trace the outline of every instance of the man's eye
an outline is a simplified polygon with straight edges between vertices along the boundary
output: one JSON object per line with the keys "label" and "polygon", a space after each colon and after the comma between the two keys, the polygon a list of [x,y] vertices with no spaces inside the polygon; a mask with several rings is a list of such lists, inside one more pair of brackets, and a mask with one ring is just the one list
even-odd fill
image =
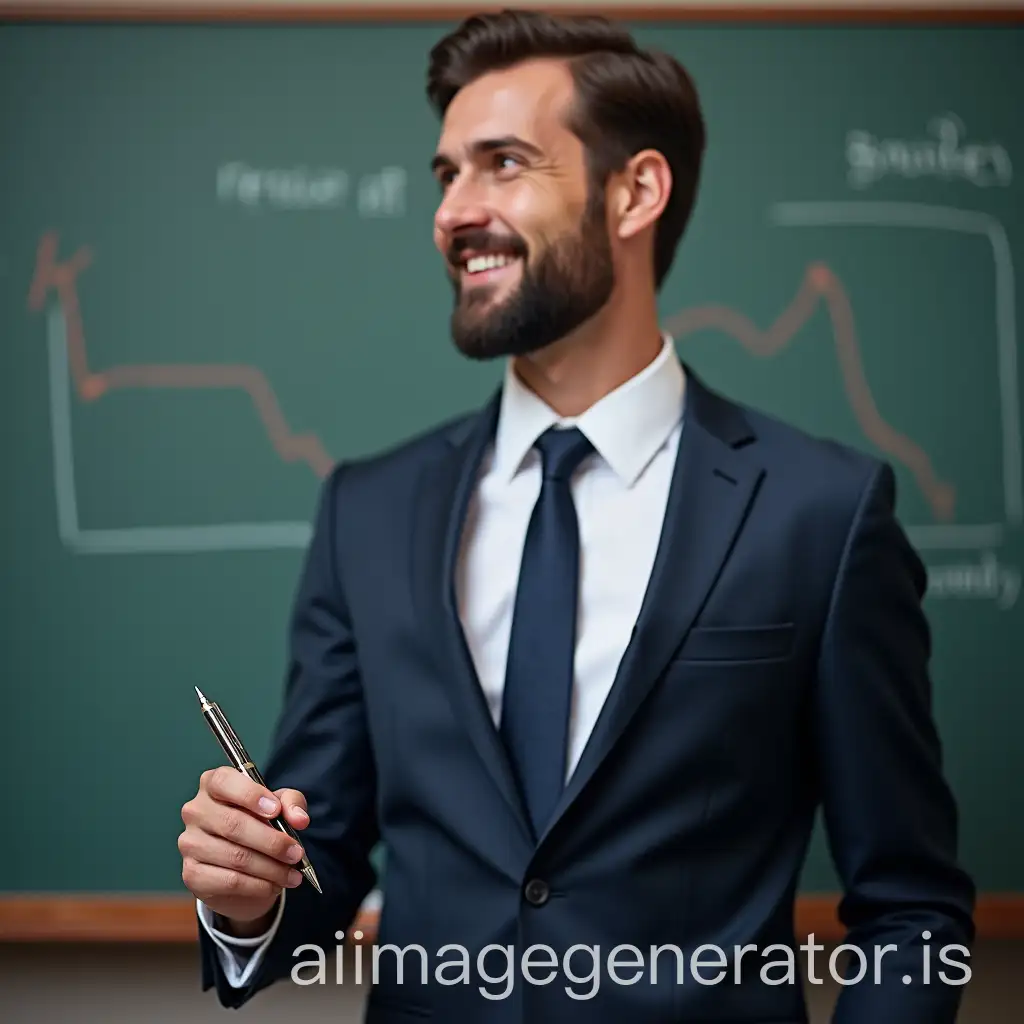
{"label": "man's eye", "polygon": [[506,153],[496,155],[496,161],[497,165],[500,170],[514,170],[521,166],[519,159],[514,155]]}

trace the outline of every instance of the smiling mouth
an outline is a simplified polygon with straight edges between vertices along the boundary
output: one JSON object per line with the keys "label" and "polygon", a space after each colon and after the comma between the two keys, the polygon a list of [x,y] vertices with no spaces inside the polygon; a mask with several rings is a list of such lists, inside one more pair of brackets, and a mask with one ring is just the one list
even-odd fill
{"label": "smiling mouth", "polygon": [[510,254],[492,254],[473,256],[462,263],[462,278],[464,282],[479,283],[489,282],[507,274],[511,268],[520,262],[521,257]]}
{"label": "smiling mouth", "polygon": [[504,267],[516,261],[518,257],[505,254],[488,254],[472,257],[465,262],[465,269],[470,275]]}

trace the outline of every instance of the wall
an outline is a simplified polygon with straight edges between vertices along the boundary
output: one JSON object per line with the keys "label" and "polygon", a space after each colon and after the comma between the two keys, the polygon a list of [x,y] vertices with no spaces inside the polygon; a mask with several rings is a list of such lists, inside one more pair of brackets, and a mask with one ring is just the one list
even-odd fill
{"label": "wall", "polygon": [[[185,946],[164,949],[81,947],[5,949],[0,945],[0,1015],[6,1024],[36,1024],[42,1020],[72,1024],[182,1024],[220,1024],[226,1017],[213,992],[200,993],[196,950]],[[242,1011],[246,1024],[323,1024],[359,1024],[364,993],[356,986],[299,986],[283,983],[264,991]],[[1024,943],[987,944],[975,952],[972,963],[974,978],[965,991],[959,1024],[1008,1024],[1020,1016],[1020,989],[1018,977],[1024,965]],[[811,1024],[827,1024],[839,988],[833,984],[808,987]],[[346,977],[352,977],[351,967],[346,964]]]}

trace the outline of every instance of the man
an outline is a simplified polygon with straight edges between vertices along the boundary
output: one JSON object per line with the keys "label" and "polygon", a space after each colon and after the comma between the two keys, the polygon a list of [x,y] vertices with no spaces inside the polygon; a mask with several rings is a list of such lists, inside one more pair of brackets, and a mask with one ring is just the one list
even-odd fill
{"label": "man", "polygon": [[[840,993],[838,1022],[929,1024],[954,1020],[961,988],[938,980],[936,969],[963,962],[973,937],[974,887],[956,861],[956,816],[930,708],[923,568],[894,519],[894,478],[889,466],[736,405],[705,387],[659,331],[655,302],[694,203],[704,145],[703,119],[689,75],[671,58],[640,51],[628,35],[603,21],[508,12],[470,19],[431,52],[428,94],[444,121],[433,166],[442,193],[433,231],[456,293],[451,331],[470,359],[509,358],[503,386],[485,408],[380,455],[340,465],[325,483],[295,608],[286,699],[266,774],[274,796],[228,768],[207,772],[182,813],[183,880],[199,901],[204,985],[237,1007],[320,948],[329,959],[374,881],[370,852],[383,839],[388,854],[376,984],[368,999],[367,1022],[521,1022],[806,1021],[800,964],[787,973],[785,950],[800,957],[792,900],[819,803],[845,892],[840,914],[866,959],[866,973]],[[324,892],[299,882],[289,841],[264,821],[281,806],[300,834]]]}

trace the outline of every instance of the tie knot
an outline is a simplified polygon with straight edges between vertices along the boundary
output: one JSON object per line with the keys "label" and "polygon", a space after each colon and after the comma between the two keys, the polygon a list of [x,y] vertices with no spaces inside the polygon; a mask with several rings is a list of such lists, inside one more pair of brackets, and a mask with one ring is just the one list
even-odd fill
{"label": "tie knot", "polygon": [[539,437],[535,444],[542,457],[544,479],[553,480],[567,480],[586,456],[594,450],[592,444],[577,427],[562,429],[552,427]]}

